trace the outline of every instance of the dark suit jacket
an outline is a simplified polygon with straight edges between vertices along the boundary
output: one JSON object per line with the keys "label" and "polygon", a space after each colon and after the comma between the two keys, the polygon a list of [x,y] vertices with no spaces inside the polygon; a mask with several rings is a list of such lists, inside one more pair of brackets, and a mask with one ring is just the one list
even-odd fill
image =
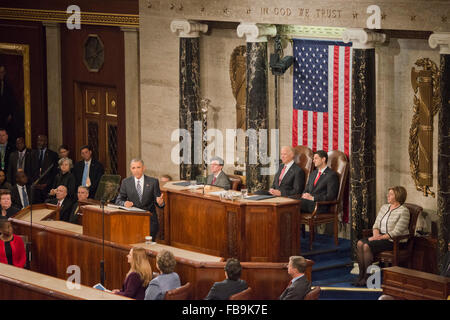
{"label": "dark suit jacket", "polygon": [[206,300],[228,300],[230,296],[243,291],[247,289],[248,287],[247,283],[243,279],[235,280],[226,279],[222,281],[214,283],[205,299]]}
{"label": "dark suit jacket", "polygon": [[33,182],[42,174],[52,165],[53,165],[52,169],[50,170],[48,174],[41,179],[37,184],[46,184],[47,186],[45,193],[49,191],[53,185],[54,180],[56,175],[58,171],[58,161],[59,159],[57,153],[47,148],[44,155],[44,159],[41,168],[41,165],[39,160],[40,150],[38,149],[33,150],[33,158],[36,163],[35,169],[36,171],[32,179]]}
{"label": "dark suit jacket", "polygon": [[[16,150],[15,146],[14,146],[8,141],[7,145],[6,145],[4,161],[4,167],[0,169],[3,169],[5,173],[6,175],[8,171],[9,161],[10,155]],[[0,168],[1,166],[1,158],[0,160]],[[15,180],[14,182],[8,181],[11,183],[15,183]]]}
{"label": "dark suit jacket", "polygon": [[142,195],[142,201],[140,201],[137,192],[135,184],[135,180],[134,176],[129,177],[124,179],[122,182],[119,193],[116,200],[116,204],[123,206],[125,201],[129,201],[133,202],[133,206],[142,209],[152,212],[151,221],[151,228],[150,232],[153,239],[155,239],[159,228],[159,225],[155,207],[155,203],[157,206],[156,198],[160,196],[161,194],[158,180],[154,178],[144,175],[144,183]]}
{"label": "dark suit jacket", "polygon": [[[319,170],[315,169],[310,175],[304,193],[310,193],[314,198],[314,202],[313,201],[302,199],[302,211],[307,212],[312,212],[316,201],[329,201],[336,200],[338,195],[339,189],[339,179],[337,174],[331,169],[328,166],[323,173],[319,178],[315,186],[313,185]],[[318,210],[318,212],[326,212],[330,206],[321,206]]]}
{"label": "dark suit jacket", "polygon": [[304,188],[305,180],[304,172],[297,164],[293,163],[287,172],[286,171],[280,185],[279,182],[279,178],[282,170],[285,165],[281,164],[277,172],[274,177],[272,188],[281,191],[281,196],[285,196],[285,197],[297,194],[297,195],[302,193]]}
{"label": "dark suit jacket", "polygon": [[[13,186],[11,190],[11,195],[12,205],[20,209],[22,209],[23,208],[19,192],[19,189],[17,188],[17,184]],[[31,204],[31,187],[28,185],[27,184],[26,189],[29,204]],[[33,203],[35,203],[34,200]]]}
{"label": "dark suit jacket", "polygon": [[80,216],[80,215],[76,212],[80,210],[78,201],[74,201],[72,206],[71,211],[69,218],[69,222],[73,223],[77,223],[78,220]]}
{"label": "dark suit jacket", "polygon": [[[98,161],[92,158],[90,167],[89,172],[89,177],[91,184],[89,188],[89,198],[94,198],[97,189],[101,178],[104,173],[104,168],[102,164]],[[83,173],[85,164],[83,160],[76,163],[72,171],[75,177],[76,188],[82,184]]]}
{"label": "dark suit jacket", "polygon": [[[6,218],[8,218],[12,216],[21,210],[15,207],[16,206],[11,205],[11,207],[6,210]],[[1,209],[0,207],[0,214],[2,210]]]}
{"label": "dark suit jacket", "polygon": [[306,294],[310,292],[311,290],[311,285],[307,278],[306,279],[306,274],[291,284],[289,287],[287,287],[281,295],[279,299],[282,300],[304,300]]}
{"label": "dark suit jacket", "polygon": [[[33,178],[34,178],[36,173],[40,168],[36,168],[37,162],[31,149],[26,149],[25,153],[24,166],[24,171],[27,176],[29,180],[29,183],[33,182]],[[7,179],[12,185],[16,184],[16,173],[18,168],[17,164],[19,156],[18,155],[18,150],[12,152],[9,158],[8,168],[7,175]]]}
{"label": "dark suit jacket", "polygon": [[[68,195],[63,201],[60,211],[60,220],[63,221],[70,222],[70,217],[72,210],[72,202],[69,198]],[[46,203],[57,205],[58,201],[56,198],[52,198],[54,199],[50,199],[46,200]]]}
{"label": "dark suit jacket", "polygon": [[60,172],[56,175],[52,188],[55,189],[59,186],[63,185],[67,187],[67,190],[68,196],[72,201],[76,199],[76,189],[75,184],[76,186],[74,175],[70,172],[63,174]]}
{"label": "dark suit jacket", "polygon": [[212,182],[214,178],[214,174],[210,174],[207,178],[207,180],[206,184],[208,185],[212,185],[223,188],[228,190],[229,189],[231,188],[231,182],[226,174],[222,171],[221,171],[216,179],[215,183],[213,185]]}

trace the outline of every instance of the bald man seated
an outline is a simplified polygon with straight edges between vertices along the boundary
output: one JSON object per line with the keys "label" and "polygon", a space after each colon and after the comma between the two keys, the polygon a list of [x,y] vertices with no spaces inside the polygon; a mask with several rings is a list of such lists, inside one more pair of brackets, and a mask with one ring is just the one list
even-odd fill
{"label": "bald man seated", "polygon": [[59,185],[56,189],[56,198],[46,200],[46,203],[54,204],[58,206],[60,209],[60,219],[61,221],[72,222],[70,218],[73,203],[67,195],[68,195],[67,187],[63,185]]}
{"label": "bald man seated", "polygon": [[276,174],[275,174],[272,186],[269,191],[270,194],[276,196],[282,196],[286,197],[302,193],[304,189],[305,179],[304,172],[298,165],[294,163],[294,149],[289,146],[283,146],[281,149],[280,155],[282,162]]}

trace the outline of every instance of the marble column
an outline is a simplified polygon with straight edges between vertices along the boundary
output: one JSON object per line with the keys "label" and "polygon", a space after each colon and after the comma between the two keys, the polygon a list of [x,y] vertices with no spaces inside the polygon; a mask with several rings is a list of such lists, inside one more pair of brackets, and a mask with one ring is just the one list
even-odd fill
{"label": "marble column", "polygon": [[[200,32],[205,33],[209,27],[205,24],[202,24],[186,20],[175,20],[171,22],[171,31],[175,33],[180,37],[179,68],[180,72],[179,79],[179,128],[187,130],[190,136],[191,141],[190,156],[180,155],[183,159],[190,159],[189,163],[182,162],[180,165],[180,179],[185,180],[195,180],[198,175],[202,175],[202,148],[201,137],[197,131],[195,135],[195,122],[201,126],[202,116],[200,102],[200,66],[199,43]],[[180,144],[183,140],[180,136]]]}
{"label": "marble column", "polygon": [[352,98],[350,171],[351,217],[352,230],[351,235],[353,254],[355,251],[356,243],[362,236],[362,229],[371,228],[376,218],[376,134],[376,96],[375,59],[375,43],[385,41],[385,35],[359,29],[347,29],[342,36],[345,43],[352,42],[353,51],[352,74]]}
{"label": "marble column", "polygon": [[141,134],[140,129],[142,124],[140,122],[141,117],[140,102],[140,81],[139,42],[139,29],[137,28],[122,27],[121,30],[124,34],[125,72],[125,111],[126,115],[125,119],[126,125],[126,169],[133,158],[141,158]]}
{"label": "marble column", "polygon": [[443,257],[448,250],[447,245],[450,240],[450,167],[449,163],[450,155],[450,32],[434,33],[429,37],[429,43],[432,48],[440,47],[440,79],[441,109],[439,113],[438,124],[438,180],[437,203],[438,227],[438,250],[437,254],[439,271],[442,271],[443,265]]}
{"label": "marble column", "polygon": [[46,36],[46,50],[47,72],[47,79],[48,133],[48,145],[50,149],[55,150],[63,143],[62,120],[62,99],[61,76],[61,52],[60,27],[58,23],[46,22],[42,24],[45,26]]}
{"label": "marble column", "polygon": [[[267,64],[267,36],[276,36],[276,26],[251,23],[241,23],[236,30],[239,37],[246,36],[247,48],[247,71],[246,78],[247,82],[246,93],[246,124],[248,137],[246,144],[246,184],[248,189],[252,192],[259,190],[267,190],[269,184],[268,175],[262,175],[261,170],[265,165],[261,164],[260,157],[261,145],[259,140],[259,136],[254,136],[262,129],[268,129],[268,117],[269,113],[268,109]],[[266,142],[268,147],[268,140]]]}

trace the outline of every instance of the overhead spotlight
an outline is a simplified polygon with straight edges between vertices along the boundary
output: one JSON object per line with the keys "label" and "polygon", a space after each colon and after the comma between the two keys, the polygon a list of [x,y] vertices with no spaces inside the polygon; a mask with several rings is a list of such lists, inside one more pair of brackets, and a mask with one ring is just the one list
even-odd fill
{"label": "overhead spotlight", "polygon": [[277,75],[279,76],[284,74],[287,70],[293,64],[294,58],[293,56],[286,56],[280,59],[280,57],[278,53],[274,53],[270,55],[270,67],[273,75]]}

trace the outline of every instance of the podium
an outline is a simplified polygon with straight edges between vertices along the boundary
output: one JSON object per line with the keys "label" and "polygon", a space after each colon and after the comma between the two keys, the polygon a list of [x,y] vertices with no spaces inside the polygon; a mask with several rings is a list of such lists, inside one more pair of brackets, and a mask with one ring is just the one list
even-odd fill
{"label": "podium", "polygon": [[[150,221],[151,213],[147,211],[145,212],[137,212],[118,209],[113,209],[105,206],[105,220],[104,224],[105,240],[122,244],[127,244],[140,243],[145,241],[145,236],[150,236]],[[83,215],[82,223],[83,227],[83,235],[91,236],[97,238],[102,239],[102,208],[98,205],[85,205],[81,207]]]}

